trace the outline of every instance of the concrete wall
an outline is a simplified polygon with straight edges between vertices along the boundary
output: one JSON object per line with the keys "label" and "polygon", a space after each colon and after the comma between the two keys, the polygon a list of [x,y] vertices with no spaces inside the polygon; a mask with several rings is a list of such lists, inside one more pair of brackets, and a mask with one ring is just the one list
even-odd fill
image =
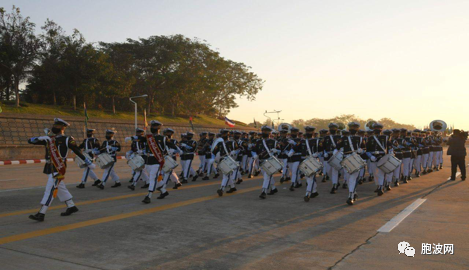
{"label": "concrete wall", "polygon": [[[32,115],[8,113],[0,113],[0,160],[37,159],[44,158],[45,147],[29,145],[26,141],[31,137],[44,135],[43,128],[51,128],[54,116],[42,115]],[[135,134],[134,121],[109,119],[91,119],[87,127],[96,129],[96,137],[103,142],[105,135],[105,130],[114,128],[117,132],[115,138],[123,145],[122,156],[131,146],[123,141],[125,137]],[[84,117],[69,117],[68,116],[59,117],[70,123],[71,126],[66,130],[66,135],[71,135],[80,143],[84,138]],[[185,125],[170,123],[163,123],[163,128],[170,127],[175,130],[174,138],[180,140],[180,134],[192,130],[189,124]],[[196,134],[195,138],[198,139],[198,133],[205,131],[209,131],[217,133],[222,126],[198,125],[194,124],[194,131]],[[247,131],[255,129],[247,127],[238,127],[238,129]],[[75,156],[71,153],[70,157]]]}

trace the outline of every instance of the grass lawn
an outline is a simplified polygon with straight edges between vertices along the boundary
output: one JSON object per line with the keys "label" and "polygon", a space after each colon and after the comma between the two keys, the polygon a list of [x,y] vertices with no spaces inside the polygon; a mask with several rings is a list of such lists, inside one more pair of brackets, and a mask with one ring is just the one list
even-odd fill
{"label": "grass lawn", "polygon": [[[83,108],[79,108],[75,111],[69,107],[38,104],[22,103],[24,106],[18,108],[13,105],[9,105],[0,103],[0,105],[4,112],[41,115],[50,115],[55,116],[59,115],[64,116],[84,116],[84,112]],[[118,112],[114,115],[111,111],[95,110],[88,109],[88,115],[90,120],[98,118],[103,119],[109,119],[134,120],[134,112]],[[148,120],[157,119],[163,122],[185,124],[189,123],[188,117],[174,117],[165,115],[151,114],[146,116]],[[204,115],[201,115],[193,118],[193,123],[197,125],[225,125],[223,120],[216,119],[216,118]],[[139,120],[143,120],[143,112],[139,111]],[[246,126],[245,124],[238,122],[236,123],[240,126]]]}

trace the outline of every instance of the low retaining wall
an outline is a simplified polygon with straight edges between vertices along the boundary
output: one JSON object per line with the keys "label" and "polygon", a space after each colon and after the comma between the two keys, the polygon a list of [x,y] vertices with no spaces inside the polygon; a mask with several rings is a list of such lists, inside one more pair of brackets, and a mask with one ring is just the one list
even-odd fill
{"label": "low retaining wall", "polygon": [[[26,142],[29,138],[37,136],[44,136],[44,128],[51,128],[54,116],[44,115],[32,115],[8,113],[0,113],[0,160],[39,159],[44,158],[45,152],[44,147],[31,145]],[[93,119],[88,122],[88,127],[96,129],[95,136],[102,142],[105,137],[105,129],[114,129],[117,131],[115,137],[122,145],[121,155],[130,149],[130,144],[124,143],[124,138],[135,134],[134,121],[111,119]],[[66,135],[72,135],[80,144],[84,137],[84,117],[59,117],[70,123],[71,126],[66,130]],[[164,123],[163,128],[169,127],[175,130],[175,138],[180,140],[180,134],[193,129],[188,125],[169,123]],[[208,131],[217,133],[223,126],[209,125],[200,125],[194,124],[195,139],[198,139],[198,133],[204,131]],[[239,130],[249,131],[255,129],[248,127],[238,127]],[[70,157],[75,156],[71,152]]]}

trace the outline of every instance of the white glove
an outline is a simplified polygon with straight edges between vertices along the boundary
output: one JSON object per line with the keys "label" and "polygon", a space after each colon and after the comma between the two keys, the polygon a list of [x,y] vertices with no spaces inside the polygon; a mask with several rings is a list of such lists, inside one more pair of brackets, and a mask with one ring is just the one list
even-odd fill
{"label": "white glove", "polygon": [[168,153],[171,155],[173,155],[175,151],[174,149],[169,149]]}
{"label": "white glove", "polygon": [[296,145],[296,142],[294,140],[290,139],[288,141],[289,144]]}
{"label": "white glove", "polygon": [[96,166],[95,164],[90,164],[92,165],[88,165],[87,167],[93,170],[97,167]]}
{"label": "white glove", "polygon": [[46,141],[50,142],[51,140],[52,139],[48,136],[41,136],[37,138],[39,141]]}
{"label": "white glove", "polygon": [[254,159],[258,159],[258,155],[254,155],[252,158]]}
{"label": "white glove", "polygon": [[374,162],[377,160],[375,156],[371,156],[370,159],[373,163]]}
{"label": "white glove", "polygon": [[233,156],[237,154],[238,153],[234,150],[230,152],[230,155]]}
{"label": "white glove", "polygon": [[313,153],[312,157],[313,156],[315,158],[319,157],[318,156],[318,153]]}
{"label": "white glove", "polygon": [[364,150],[361,148],[360,147],[357,151],[358,154],[363,154]]}
{"label": "white glove", "polygon": [[98,155],[100,154],[100,151],[99,150],[95,148],[96,149],[91,150],[93,151],[93,154]]}
{"label": "white glove", "polygon": [[336,149],[334,149],[333,154],[334,155],[339,151]]}
{"label": "white glove", "polygon": [[324,156],[326,158],[330,157],[329,156],[328,153],[325,153]]}
{"label": "white glove", "polygon": [[93,162],[89,159],[87,157],[84,161],[87,166],[91,169],[95,169],[96,167],[96,165],[92,163]]}
{"label": "white glove", "polygon": [[126,137],[125,140],[126,143],[130,142],[131,140],[132,142],[132,138],[130,137]]}
{"label": "white glove", "polygon": [[140,155],[143,155],[143,150],[139,150],[136,152]]}
{"label": "white glove", "polygon": [[375,155],[379,155],[380,153],[380,151],[375,151],[374,153]]}
{"label": "white glove", "polygon": [[294,151],[292,150],[290,150],[287,155],[289,157],[291,157],[294,153]]}
{"label": "white glove", "polygon": [[281,153],[280,152],[280,150],[276,149],[271,149],[271,152],[275,154]]}
{"label": "white glove", "polygon": [[180,146],[185,147],[188,145],[184,143],[181,143]]}

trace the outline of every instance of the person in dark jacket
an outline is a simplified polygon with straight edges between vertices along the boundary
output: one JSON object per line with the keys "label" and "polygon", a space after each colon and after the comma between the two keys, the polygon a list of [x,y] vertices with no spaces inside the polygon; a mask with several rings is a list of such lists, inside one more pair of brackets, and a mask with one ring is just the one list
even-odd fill
{"label": "person in dark jacket", "polygon": [[456,176],[457,169],[458,165],[461,172],[461,177],[463,181],[466,179],[465,157],[466,155],[465,140],[468,138],[461,131],[456,129],[453,134],[448,141],[447,144],[449,147],[446,155],[451,155],[451,180],[455,180]]}

